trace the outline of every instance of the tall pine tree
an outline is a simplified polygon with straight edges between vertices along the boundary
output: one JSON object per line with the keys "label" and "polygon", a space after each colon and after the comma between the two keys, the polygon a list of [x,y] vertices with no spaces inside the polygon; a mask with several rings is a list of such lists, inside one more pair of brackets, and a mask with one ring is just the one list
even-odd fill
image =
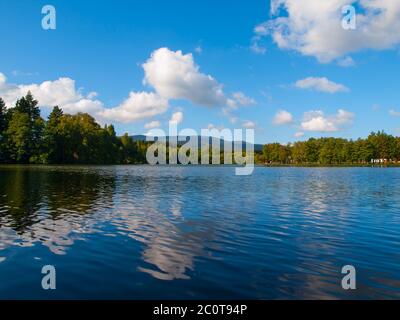
{"label": "tall pine tree", "polygon": [[0,162],[6,162],[7,160],[6,141],[5,132],[7,125],[7,120],[6,107],[3,99],[0,96]]}
{"label": "tall pine tree", "polygon": [[35,100],[29,91],[26,96],[18,100],[12,112],[12,115],[6,133],[9,138],[8,140],[10,149],[13,155],[13,160],[20,163],[41,162],[40,158],[42,150],[41,151],[42,143],[42,135],[44,126],[44,122],[40,115],[40,110],[38,106],[38,101]]}
{"label": "tall pine tree", "polygon": [[2,136],[6,128],[6,108],[4,100],[0,97],[0,137]]}
{"label": "tall pine tree", "polygon": [[63,115],[63,111],[57,106],[55,106],[49,116],[46,125],[44,132],[44,144],[46,151],[46,163],[64,163],[64,141],[63,136],[60,132],[59,124],[60,124]]}
{"label": "tall pine tree", "polygon": [[29,117],[29,118],[32,122],[40,117],[40,110],[38,106],[38,101],[34,99],[32,94],[29,90],[26,96],[19,99],[16,103],[14,110],[15,112],[26,113]]}

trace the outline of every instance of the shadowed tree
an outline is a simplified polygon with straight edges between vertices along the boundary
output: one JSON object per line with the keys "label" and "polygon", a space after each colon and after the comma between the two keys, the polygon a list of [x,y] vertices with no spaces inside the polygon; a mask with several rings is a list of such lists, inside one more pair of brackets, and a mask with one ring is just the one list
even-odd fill
{"label": "shadowed tree", "polygon": [[6,134],[7,122],[7,112],[5,104],[3,99],[0,96],[0,163],[2,162],[6,162],[8,157],[7,152]]}
{"label": "shadowed tree", "polygon": [[0,137],[3,135],[6,128],[6,108],[4,100],[0,97]]}
{"label": "shadowed tree", "polygon": [[120,139],[123,149],[123,158],[125,163],[130,164],[134,163],[137,159],[137,155],[138,151],[137,146],[132,139],[128,134],[129,133],[125,133]]}
{"label": "shadowed tree", "polygon": [[64,159],[64,140],[62,136],[59,131],[59,126],[61,119],[63,115],[63,111],[57,106],[55,106],[49,116],[44,131],[44,144],[46,151],[45,159],[47,163],[63,163]]}

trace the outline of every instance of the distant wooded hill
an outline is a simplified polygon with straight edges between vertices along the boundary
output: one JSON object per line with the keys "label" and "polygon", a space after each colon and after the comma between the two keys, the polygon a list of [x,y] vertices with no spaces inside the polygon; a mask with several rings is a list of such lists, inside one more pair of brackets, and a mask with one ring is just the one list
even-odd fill
{"label": "distant wooded hill", "polygon": [[[235,147],[240,147],[240,143],[242,146],[242,150],[246,150],[246,142],[240,141],[226,141],[220,138],[215,138],[217,142],[220,146],[220,150],[223,151],[224,149],[225,144],[231,144],[232,148]],[[194,136],[196,137],[192,137],[192,138],[196,139],[197,138],[198,139],[197,143],[199,147],[203,145],[203,141],[207,141],[207,138],[208,138],[208,144],[211,146],[213,142],[211,137]],[[142,141],[142,142],[146,141],[146,135],[133,135],[131,137],[133,141]],[[191,136],[186,136],[188,137],[179,136],[178,146],[180,146],[188,142],[191,137]],[[261,152],[263,148],[263,144],[254,144],[254,151]],[[178,137],[174,136],[167,136],[166,139],[167,143],[170,139],[175,139]]]}

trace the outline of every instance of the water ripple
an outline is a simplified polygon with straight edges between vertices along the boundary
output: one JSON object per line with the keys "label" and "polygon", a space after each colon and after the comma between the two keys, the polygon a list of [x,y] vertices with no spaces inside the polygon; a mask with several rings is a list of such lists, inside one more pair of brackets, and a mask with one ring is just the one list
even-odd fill
{"label": "water ripple", "polygon": [[[251,177],[236,177],[231,167],[151,167],[147,166],[71,167],[38,167],[6,166],[0,169],[0,298],[45,298],[36,283],[42,263],[55,264],[63,277],[59,280],[63,289],[57,290],[58,297],[81,298],[241,298],[279,299],[400,298],[400,236],[400,170],[363,168],[257,168]],[[357,291],[348,292],[341,289],[341,266],[352,263],[357,269]]]}

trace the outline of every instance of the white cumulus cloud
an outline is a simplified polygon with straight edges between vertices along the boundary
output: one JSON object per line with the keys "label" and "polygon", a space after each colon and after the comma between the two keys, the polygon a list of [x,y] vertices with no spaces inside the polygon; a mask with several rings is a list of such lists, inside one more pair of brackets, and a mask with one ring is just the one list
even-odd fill
{"label": "white cumulus cloud", "polygon": [[[271,0],[271,19],[256,26],[254,30],[255,37],[259,38],[270,35],[279,48],[297,51],[304,55],[316,57],[320,63],[327,63],[345,56],[351,53],[366,49],[381,50],[392,48],[400,44],[400,1],[394,0],[357,0],[353,1],[343,0],[309,0],[305,1],[291,0]],[[351,4],[356,6],[356,30],[347,30],[342,27],[343,12],[342,7]]]}
{"label": "white cumulus cloud", "polygon": [[[73,114],[79,112],[88,112],[101,122],[109,121],[114,122],[129,123],[146,119],[162,114],[169,109],[169,99],[185,99],[195,104],[210,106],[216,106],[233,110],[240,106],[254,104],[254,100],[241,92],[236,92],[229,98],[224,94],[222,84],[218,83],[212,76],[200,72],[199,66],[195,64],[192,54],[184,54],[180,51],[172,51],[167,48],[161,48],[154,51],[146,62],[142,65],[145,74],[144,83],[150,85],[154,92],[130,92],[128,98],[118,105],[114,106],[107,106],[97,98],[97,92],[93,91],[84,95],[81,88],[77,90],[75,80],[67,77],[62,77],[53,81],[47,81],[37,84],[9,84],[4,74],[0,73],[0,95],[5,101],[8,106],[13,106],[18,99],[30,91],[39,102],[40,107],[50,108],[57,105],[67,112]],[[183,117],[183,113],[175,113],[177,117]]]}
{"label": "white cumulus cloud", "polygon": [[287,111],[283,110],[279,110],[276,114],[273,120],[273,123],[277,125],[280,125],[289,124],[293,122],[293,118],[292,114]]}
{"label": "white cumulus cloud", "polygon": [[4,74],[0,73],[0,93],[7,105],[12,106],[21,97],[25,95],[29,90],[40,103],[43,106],[49,107],[57,105],[63,105],[72,103],[84,98],[80,92],[76,89],[74,80],[65,77],[52,81],[45,81],[40,84],[18,85],[6,83],[8,82]]}
{"label": "white cumulus cloud", "polygon": [[172,51],[167,48],[161,48],[154,51],[149,59],[142,65],[145,72],[145,77],[144,82],[152,86],[159,95],[168,99],[186,99],[196,104],[208,106],[222,106],[226,104],[226,98],[223,92],[222,85],[217,82],[212,76],[204,74],[199,71],[199,67],[195,64],[192,53],[184,54],[180,50],[176,51]]}
{"label": "white cumulus cloud", "polygon": [[40,107],[50,108],[56,105],[60,106],[65,112],[73,114],[80,112],[86,112],[92,114],[98,121],[115,121],[124,123],[128,123],[152,117],[165,112],[169,108],[168,100],[155,93],[141,92],[130,92],[129,97],[119,105],[111,108],[106,108],[101,100],[95,100],[96,92],[90,92],[86,97],[76,88],[75,81],[69,78],[62,78],[52,81],[45,81],[39,84],[20,85],[8,84],[5,75],[0,72],[0,95],[5,101],[7,106],[13,106],[20,97],[24,96],[30,90],[37,101],[38,99]]}
{"label": "white cumulus cloud", "polygon": [[166,112],[169,106],[168,100],[162,97],[155,93],[141,92],[131,92],[126,100],[120,105],[114,108],[106,108],[98,113],[102,118],[109,120],[115,120],[123,123],[127,123],[141,120],[155,116],[160,114]]}
{"label": "white cumulus cloud", "polygon": [[331,116],[325,116],[323,112],[319,110],[315,111],[311,111],[304,113],[303,121],[301,124],[301,129],[305,131],[331,132],[340,131],[344,126],[352,123],[354,118],[354,113],[352,113],[342,109],[339,109],[335,115]]}
{"label": "white cumulus cloud", "polygon": [[[99,114],[98,113],[103,111],[104,107],[103,103],[102,102],[98,100],[84,99],[79,99],[66,104],[55,104],[61,107],[64,111],[71,114],[75,114],[79,112],[91,114],[95,116]],[[37,96],[34,95],[35,100]],[[39,99],[39,103],[43,106],[40,102],[40,100]]]}

